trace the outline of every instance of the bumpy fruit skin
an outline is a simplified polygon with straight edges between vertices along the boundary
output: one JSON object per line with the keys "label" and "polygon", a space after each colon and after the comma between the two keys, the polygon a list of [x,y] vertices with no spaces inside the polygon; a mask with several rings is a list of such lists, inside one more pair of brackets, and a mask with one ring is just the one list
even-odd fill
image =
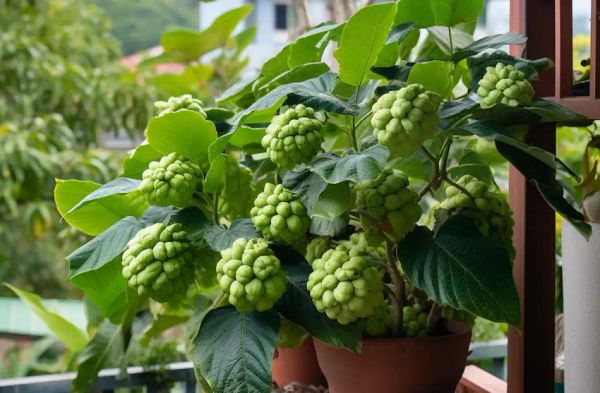
{"label": "bumpy fruit skin", "polygon": [[394,320],[389,304],[385,302],[375,308],[374,314],[372,316],[362,320],[361,323],[363,333],[370,337],[382,338],[390,336]]}
{"label": "bumpy fruit skin", "polygon": [[505,195],[501,192],[492,190],[487,184],[470,175],[464,175],[456,182],[469,192],[475,198],[473,199],[456,187],[450,185],[446,189],[446,199],[439,204],[439,208],[448,210],[461,209],[467,214],[473,217],[477,226],[483,235],[488,236],[495,236],[499,235],[501,239],[508,248],[509,254],[512,258],[515,254],[512,239],[514,222],[511,210]]}
{"label": "bumpy fruit skin", "polygon": [[263,191],[257,197],[254,202],[254,206],[250,212],[252,221],[257,229],[261,232],[266,239],[273,240],[288,244],[293,244],[302,239],[305,235],[310,225],[310,221],[305,207],[298,196],[280,184],[276,186],[270,183],[266,183]]}
{"label": "bumpy fruit skin", "polygon": [[311,240],[308,244],[306,248],[305,258],[311,265],[315,260],[319,258],[330,248],[331,244],[331,238],[318,237]]}
{"label": "bumpy fruit skin", "polygon": [[413,304],[415,305],[403,307],[403,332],[405,337],[414,338],[423,338],[429,336],[426,329],[428,317],[428,313],[424,311],[420,304]]}
{"label": "bumpy fruit skin", "polygon": [[203,104],[201,100],[193,98],[190,94],[185,94],[178,97],[171,97],[166,101],[157,101],[154,105],[159,111],[158,116],[162,116],[166,114],[176,112],[184,109],[194,111],[200,113],[205,119],[207,116],[203,108]]}
{"label": "bumpy fruit skin", "polygon": [[247,217],[253,205],[253,201],[255,194],[255,188],[251,170],[245,166],[241,165],[232,157],[228,157],[225,170],[225,185],[220,194],[218,207],[220,215],[231,221],[237,218],[243,217]]}
{"label": "bumpy fruit skin", "polygon": [[191,252],[191,244],[186,233],[178,223],[167,225],[160,223],[156,223],[139,231],[128,243],[127,247],[122,256],[122,274],[128,281],[129,286],[136,289],[139,295],[147,295],[160,302],[174,301],[185,297],[188,288],[194,280],[194,271]]}
{"label": "bumpy fruit skin", "polygon": [[178,153],[173,152],[161,158],[160,161],[154,161],[150,163],[148,168],[142,174],[142,181],[140,189],[151,205],[164,206],[173,205],[179,207],[184,207],[192,201],[193,195],[198,185],[201,184],[201,169],[197,164],[190,160],[186,159]]}
{"label": "bumpy fruit skin", "polygon": [[440,96],[435,93],[428,91],[420,84],[410,84],[396,91],[392,91],[382,95],[372,107],[373,116],[370,123],[374,128],[374,135],[380,143],[388,148],[393,156],[409,156],[418,150],[424,141],[432,137],[439,122],[437,110],[442,100]]}
{"label": "bumpy fruit skin", "polygon": [[513,107],[530,105],[535,95],[535,91],[523,72],[518,70],[512,65],[506,65],[498,62],[495,67],[487,67],[485,75],[478,83],[479,87],[477,91],[478,96],[481,97],[481,108],[488,108],[500,103]]}
{"label": "bumpy fruit skin", "polygon": [[341,324],[349,324],[361,318],[366,318],[373,315],[376,307],[383,303],[383,274],[372,265],[367,253],[357,248],[353,248],[351,242],[343,242],[334,249],[330,249],[324,253],[322,257],[314,261],[312,265],[313,271],[308,277],[307,287],[318,311],[323,312],[331,319],[337,320]]}
{"label": "bumpy fruit skin", "polygon": [[274,304],[282,295],[285,290],[285,272],[281,267],[280,261],[269,247],[267,239],[257,238],[248,240],[241,238],[235,241],[231,248],[221,251],[221,258],[216,267],[218,281],[221,288],[228,296],[229,302],[242,312],[264,311],[272,308]]}
{"label": "bumpy fruit skin", "polygon": [[413,230],[423,211],[418,203],[418,194],[408,188],[408,177],[400,171],[395,169],[387,169],[374,179],[360,184],[356,186],[356,205],[361,214],[361,222],[368,236],[372,238],[381,238],[385,237],[393,241],[398,241],[402,239]]}
{"label": "bumpy fruit skin", "polygon": [[321,133],[323,122],[316,118],[314,109],[300,104],[274,117],[271,123],[266,130],[266,134],[262,140],[262,146],[266,148],[270,159],[283,168],[291,168],[298,164],[308,162],[320,151],[323,140]]}

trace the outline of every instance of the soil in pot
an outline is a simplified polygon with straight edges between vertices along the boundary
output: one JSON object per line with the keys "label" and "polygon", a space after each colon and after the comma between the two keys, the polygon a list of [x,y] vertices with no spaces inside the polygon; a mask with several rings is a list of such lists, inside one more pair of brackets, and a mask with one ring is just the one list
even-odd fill
{"label": "soil in pot", "polygon": [[331,347],[315,339],[315,347],[319,364],[327,379],[330,393],[454,393],[465,367],[471,336],[470,328],[463,324],[451,322],[448,326],[448,334],[429,338],[363,339],[362,352],[359,356],[347,350]]}
{"label": "soil in pot", "polygon": [[308,337],[301,346],[294,348],[277,348],[276,356],[273,361],[272,370],[273,380],[278,387],[283,387],[288,385],[293,382],[298,382],[304,385],[325,386],[326,382],[325,378],[318,364],[312,338]]}

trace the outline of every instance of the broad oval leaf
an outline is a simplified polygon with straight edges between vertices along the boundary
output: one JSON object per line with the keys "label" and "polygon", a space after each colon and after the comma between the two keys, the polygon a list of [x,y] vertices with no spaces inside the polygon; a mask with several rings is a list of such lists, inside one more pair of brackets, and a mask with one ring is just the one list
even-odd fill
{"label": "broad oval leaf", "polygon": [[331,220],[349,211],[352,207],[352,195],[348,182],[342,182],[344,183],[329,184],[320,195],[316,203],[313,207],[311,217],[317,216]]}
{"label": "broad oval leaf", "polygon": [[139,187],[141,183],[139,180],[127,178],[118,178],[103,185],[86,196],[78,202],[75,206],[71,207],[65,215],[67,215],[92,202],[100,200],[112,195],[119,194],[128,194],[134,191]]}
{"label": "broad oval leaf", "polygon": [[418,227],[398,244],[399,257],[404,271],[411,282],[439,304],[447,304],[458,309],[463,309],[490,320],[498,322],[507,322],[517,327],[520,320],[520,308],[518,294],[513,280],[511,263],[506,246],[489,237],[484,236],[478,229],[472,219],[463,215],[457,215],[450,218],[439,227],[438,231],[434,233],[425,227]]}
{"label": "broad oval leaf", "polygon": [[483,0],[399,0],[394,24],[410,22],[415,22],[419,27],[440,26],[453,26],[460,23],[476,20],[483,9]]}
{"label": "broad oval leaf", "polygon": [[272,244],[271,247],[282,262],[282,266],[286,271],[286,291],[274,308],[287,319],[301,326],[314,337],[333,346],[349,349],[356,353],[360,353],[361,343],[361,329],[357,324],[343,325],[327,317],[325,313],[321,313],[312,305],[312,300],[306,286],[308,277],[312,270],[307,261],[293,247]]}
{"label": "broad oval leaf", "polygon": [[91,201],[80,207],[75,211],[69,211],[88,195],[101,188],[100,184],[89,181],[71,180],[63,180],[57,179],[54,192],[54,196],[58,211],[69,224],[87,234],[94,236],[99,234],[121,219],[128,216],[141,216],[148,207],[143,196],[136,192],[124,194],[118,193]]}
{"label": "broad oval leaf", "polygon": [[506,45],[524,45],[528,39],[519,33],[515,32],[508,32],[506,33],[487,36],[475,41],[461,49],[458,50],[453,54],[452,59],[455,63],[467,57],[469,57],[486,50],[491,49],[496,49]]}
{"label": "broad oval leaf", "polygon": [[389,156],[389,151],[380,144],[376,144],[360,152],[352,150],[349,151],[341,157],[328,153],[321,154],[312,161],[310,165],[313,171],[317,173],[326,181],[333,184],[349,181],[356,183],[367,181],[376,177],[381,171],[385,165]]}
{"label": "broad oval leaf", "polygon": [[408,83],[418,83],[424,86],[428,90],[432,91],[438,94],[442,97],[449,97],[452,92],[453,86],[453,82],[451,76],[451,71],[452,65],[448,62],[436,60],[426,62],[418,63],[413,66],[408,77]]}
{"label": "broad oval leaf", "polygon": [[395,3],[384,3],[364,7],[350,17],[344,28],[339,46],[334,55],[338,62],[340,70],[339,75],[344,82],[354,86],[360,86],[366,82],[371,68],[375,63],[380,52],[384,45],[393,23],[396,7]]}
{"label": "broad oval leaf", "polygon": [[136,179],[141,179],[143,172],[147,169],[150,162],[160,160],[163,154],[150,145],[146,141],[140,145],[124,159],[122,177],[126,177]]}
{"label": "broad oval leaf", "polygon": [[47,309],[42,302],[41,298],[37,295],[17,288],[9,284],[5,283],[4,285],[14,292],[23,302],[27,304],[61,342],[72,352],[76,352],[84,348],[89,339],[85,333],[72,323],[64,318],[60,315]]}
{"label": "broad oval leaf", "polygon": [[232,222],[229,228],[224,228],[219,225],[214,225],[206,228],[203,234],[204,238],[209,246],[216,251],[221,251],[230,247],[236,239],[241,238],[249,239],[259,237],[260,235],[252,223],[250,219],[245,218],[243,219],[238,219]]}
{"label": "broad oval leaf", "polygon": [[184,110],[175,112],[152,118],[149,122],[146,132],[146,136],[149,144],[164,155],[168,154],[172,152],[177,152],[189,159],[197,160],[204,163],[208,156],[208,148],[213,141],[218,137],[214,123],[205,119],[202,115],[194,111]]}
{"label": "broad oval leaf", "polygon": [[280,317],[275,311],[271,310],[265,312],[241,313],[231,306],[211,310],[204,318],[198,333],[193,342],[192,358],[215,393],[271,393],[271,365],[275,350],[275,345],[280,325]]}

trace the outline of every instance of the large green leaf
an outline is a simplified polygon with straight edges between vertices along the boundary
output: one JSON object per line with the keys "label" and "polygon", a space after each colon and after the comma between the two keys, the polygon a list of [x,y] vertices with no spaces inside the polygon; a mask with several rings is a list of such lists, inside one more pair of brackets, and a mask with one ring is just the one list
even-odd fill
{"label": "large green leaf", "polygon": [[333,184],[349,181],[356,183],[363,182],[375,178],[382,170],[389,156],[388,149],[378,144],[376,144],[360,152],[352,150],[340,157],[330,153],[323,153],[319,155],[312,161],[310,165],[313,171],[317,173],[326,181]]}
{"label": "large green leaf", "polygon": [[134,191],[139,187],[141,183],[139,180],[127,178],[118,178],[103,185],[86,196],[78,202],[75,206],[71,207],[65,215],[67,215],[92,202],[101,200],[110,196],[120,194],[128,194]]}
{"label": "large green leaf", "polygon": [[116,325],[105,319],[104,321],[77,359],[77,375],[72,384],[73,392],[82,393],[87,393],[95,381],[100,370],[106,366],[115,364],[120,362],[124,355],[123,346],[122,325]]}
{"label": "large green leaf", "polygon": [[483,9],[484,4],[483,0],[398,0],[397,10],[395,20],[395,25],[408,22],[415,22],[419,27],[440,26],[453,26],[460,23],[476,20]]}
{"label": "large green leaf", "polygon": [[200,31],[189,29],[169,29],[161,36],[161,44],[166,54],[175,54],[178,61],[191,61],[196,60],[202,55],[218,48],[226,45],[230,38],[232,33],[237,25],[249,14],[252,9],[252,5],[244,5],[244,6],[232,9],[219,16],[206,30]]}
{"label": "large green leaf", "polygon": [[312,211],[320,196],[329,184],[318,174],[305,165],[297,165],[294,169],[287,172],[283,180],[283,185],[287,188],[298,194],[308,211],[309,215],[312,215]]}
{"label": "large green leaf", "polygon": [[240,313],[232,306],[211,310],[204,318],[193,344],[193,359],[212,388],[215,393],[271,393],[271,364],[275,350],[275,345],[279,329],[280,321],[279,315],[272,310],[266,312]]}
{"label": "large green leaf", "polygon": [[287,70],[276,76],[263,85],[259,89],[259,93],[263,91],[267,92],[278,86],[296,82],[300,82],[317,77],[330,70],[326,63],[318,62],[312,62],[299,65],[293,68]]}
{"label": "large green leaf", "polygon": [[357,324],[343,325],[321,313],[313,306],[311,298],[306,286],[308,277],[312,270],[307,261],[293,247],[272,244],[271,247],[279,258],[283,261],[282,266],[286,271],[286,291],[274,308],[287,319],[301,326],[314,337],[335,347],[346,348],[358,353],[361,347],[361,329]]}
{"label": "large green leaf", "polygon": [[317,216],[331,220],[349,211],[352,207],[352,194],[350,191],[350,187],[348,182],[342,182],[344,183],[329,184],[326,188],[320,195],[316,203],[313,207],[311,217]]}
{"label": "large green leaf", "polygon": [[448,62],[436,60],[426,62],[418,63],[413,66],[408,77],[408,83],[418,83],[423,85],[426,89],[437,93],[443,97],[449,97],[453,88],[453,83],[451,75],[451,71],[452,65]]}
{"label": "large green leaf", "polygon": [[334,55],[338,62],[340,70],[340,78],[345,82],[354,86],[360,86],[366,82],[371,68],[375,63],[380,52],[384,45],[392,25],[396,8],[395,3],[383,3],[369,6],[362,8],[349,19],[344,28],[339,46]]}
{"label": "large green leaf", "polygon": [[88,341],[87,335],[72,323],[57,313],[48,310],[43,304],[40,297],[37,295],[17,288],[9,284],[4,284],[15,293],[21,300],[27,304],[61,342],[72,352],[76,352],[84,348]]}
{"label": "large green leaf", "polygon": [[566,200],[564,195],[567,187],[556,178],[556,171],[550,166],[535,156],[531,155],[515,146],[496,139],[496,147],[500,153],[514,165],[538,190],[550,206],[565,219],[571,223],[584,237],[588,238],[591,234],[591,226],[585,222],[583,215],[578,211]]}
{"label": "large green leaf", "polygon": [[458,50],[453,54],[452,59],[455,63],[467,57],[469,57],[489,49],[495,49],[500,48],[506,45],[522,45],[526,43],[527,39],[526,37],[516,32],[508,32],[508,33],[492,35],[484,37]]}
{"label": "large green leaf", "polygon": [[63,180],[57,179],[54,194],[55,201],[58,211],[69,224],[87,234],[94,236],[102,232],[121,219],[128,216],[141,216],[148,207],[143,196],[137,192],[112,194],[102,198],[93,200],[74,211],[70,212],[72,208],[89,195],[101,188],[101,185],[90,181],[72,180]]}
{"label": "large green leaf", "polygon": [[233,221],[229,228],[224,228],[219,225],[214,225],[206,228],[204,232],[204,238],[211,248],[216,251],[221,251],[230,247],[236,239],[241,238],[249,239],[259,237],[260,235],[255,228],[250,219],[245,218]]}
{"label": "large green leaf", "polygon": [[121,176],[136,179],[141,179],[143,172],[147,169],[150,162],[160,160],[163,154],[150,145],[145,140],[145,142],[136,147],[136,149],[125,158],[123,162],[123,172]]}
{"label": "large green leaf", "polygon": [[404,271],[412,283],[423,291],[436,302],[469,311],[484,318],[498,322],[508,322],[518,327],[520,316],[520,309],[518,296],[512,273],[511,262],[505,245],[481,233],[471,218],[463,215],[455,215],[442,224],[435,234],[426,227],[418,227],[398,244],[399,257]]}
{"label": "large green leaf", "polygon": [[208,148],[213,141],[218,137],[214,123],[205,119],[202,115],[197,112],[188,110],[181,110],[179,111],[152,118],[149,122],[146,131],[146,135],[148,142],[151,146],[165,155],[175,151],[187,158],[197,160],[204,163],[208,156]]}

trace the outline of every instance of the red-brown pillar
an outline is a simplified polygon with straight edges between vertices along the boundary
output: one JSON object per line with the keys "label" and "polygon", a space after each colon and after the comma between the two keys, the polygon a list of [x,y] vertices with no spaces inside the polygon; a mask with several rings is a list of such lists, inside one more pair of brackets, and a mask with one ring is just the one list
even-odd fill
{"label": "red-brown pillar", "polygon": [[[521,301],[522,320],[520,329],[511,328],[509,335],[508,360],[508,393],[552,392],[554,376],[554,293],[555,249],[554,215],[534,186],[528,183],[516,168],[511,167],[509,183],[510,189],[510,201],[515,217],[514,241],[517,252],[514,264],[514,274]],[[555,5],[553,1],[543,0],[511,0],[511,30],[528,35],[528,41],[525,56],[532,59],[543,57],[555,58]],[[534,127],[529,133],[527,140],[550,151],[555,151],[555,129],[554,124]],[[553,71],[545,71],[540,76],[540,80],[535,84],[537,95],[542,96],[553,96],[555,92],[555,80]],[[513,55],[520,55],[521,47],[510,48]]]}

